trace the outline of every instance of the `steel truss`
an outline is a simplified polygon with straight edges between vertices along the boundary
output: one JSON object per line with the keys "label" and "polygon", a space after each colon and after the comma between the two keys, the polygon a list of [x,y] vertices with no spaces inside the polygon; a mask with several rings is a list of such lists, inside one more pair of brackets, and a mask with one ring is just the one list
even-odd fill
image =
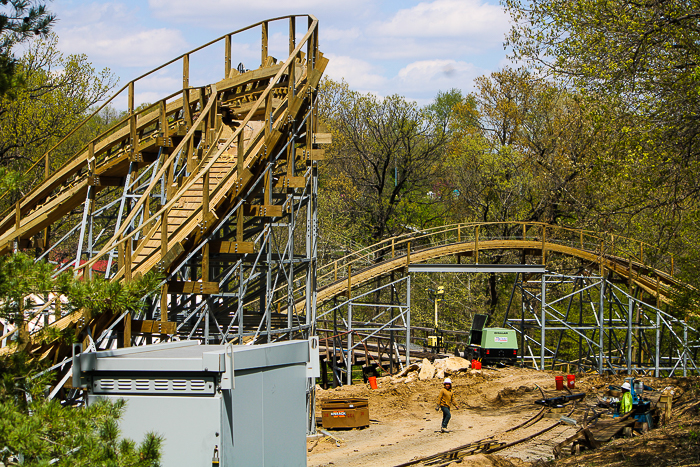
{"label": "steel truss", "polygon": [[[410,311],[411,279],[409,274],[399,279],[391,280],[384,284],[351,297],[339,303],[337,298],[330,307],[320,312],[317,317],[319,336],[327,336],[321,339],[322,353],[325,349],[325,361],[331,361],[335,385],[352,384],[352,366],[358,354],[364,353],[366,366],[370,364],[370,359],[380,365],[383,353],[390,357],[388,363],[393,371],[394,358],[400,367],[410,364],[411,315]],[[377,300],[377,297],[390,297],[388,303]],[[376,345],[370,343],[376,340]]]}
{"label": "steel truss", "polygon": [[[627,292],[608,277],[579,275],[542,274],[539,280],[517,273],[503,324],[514,329],[520,336],[521,364],[543,369],[566,365],[573,366],[580,372],[594,370],[601,374],[606,372],[663,376],[698,374],[698,349],[700,345],[700,334],[696,328],[643,300],[638,288]],[[520,295],[521,309],[518,318],[515,295]]]}

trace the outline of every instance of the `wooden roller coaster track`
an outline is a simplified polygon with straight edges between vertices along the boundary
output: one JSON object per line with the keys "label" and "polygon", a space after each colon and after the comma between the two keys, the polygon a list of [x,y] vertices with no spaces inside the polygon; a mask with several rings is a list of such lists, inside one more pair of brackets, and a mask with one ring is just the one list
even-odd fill
{"label": "wooden roller coaster track", "polygon": [[536,222],[491,222],[487,223],[463,223],[432,228],[418,233],[410,233],[387,239],[370,246],[360,249],[333,261],[319,266],[317,302],[318,306],[337,296],[347,295],[348,291],[395,271],[402,271],[412,264],[427,263],[436,259],[451,256],[478,264],[485,256],[480,252],[514,250],[522,252],[522,260],[527,255],[546,266],[555,267],[551,260],[559,255],[577,258],[597,273],[614,273],[664,303],[670,302],[682,283],[674,278],[674,256],[662,253],[652,245],[625,237],[611,234],[602,235],[586,230],[570,228]]}
{"label": "wooden roller coaster track", "polygon": [[[317,162],[324,157],[319,145],[330,143],[330,135],[316,132],[316,91],[328,61],[318,49],[318,20],[311,15],[274,18],[234,31],[178,57],[128,83],[25,172],[36,181],[31,190],[0,216],[0,255],[19,251],[36,252],[37,258],[55,261],[59,271],[70,269],[78,276],[102,275],[112,281],[130,281],[152,270],[164,275],[160,295],[138,317],[130,313],[89,317],[81,309],[65,315],[58,296],[46,297],[25,313],[24,329],[16,329],[0,338],[3,343],[15,332],[26,333],[22,347],[37,356],[57,361],[70,353],[70,346],[57,340],[46,342],[38,337],[42,325],[29,326],[44,314],[44,325],[60,330],[74,329],[76,337],[86,347],[98,345],[137,345],[177,334],[208,340],[277,339],[311,332],[311,293],[298,317],[291,300],[285,317],[272,311],[273,297],[267,293],[281,283],[301,277],[310,292],[315,273]],[[127,93],[128,115],[92,140],[74,156],[54,169],[53,156],[63,149],[69,138],[118,96]],[[148,77],[161,70],[182,65],[183,87],[138,111],[135,106],[136,89]],[[190,60],[198,51],[224,45],[224,76],[220,81],[203,86],[190,85]],[[260,29],[261,59],[259,68],[232,67],[236,34]],[[272,24],[288,27],[289,56],[282,62],[269,55]],[[301,39],[297,36],[297,21],[307,19]],[[250,311],[250,300],[259,301],[260,310]],[[18,346],[5,346],[0,351],[7,352]]]}

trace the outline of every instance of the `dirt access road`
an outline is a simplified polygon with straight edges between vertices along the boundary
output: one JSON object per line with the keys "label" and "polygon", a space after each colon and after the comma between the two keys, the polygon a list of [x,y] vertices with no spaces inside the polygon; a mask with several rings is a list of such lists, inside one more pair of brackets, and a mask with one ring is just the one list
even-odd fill
{"label": "dirt access road", "polygon": [[[308,443],[308,465],[312,467],[331,466],[335,467],[372,465],[391,466],[450,449],[500,433],[532,417],[540,408],[533,401],[542,397],[536,385],[540,386],[552,396],[556,395],[553,373],[511,367],[502,369],[486,369],[452,376],[458,410],[453,410],[448,433],[440,433],[441,412],[435,412],[436,400],[443,382],[437,379],[405,383],[401,382],[393,383],[390,377],[378,378],[378,390],[372,390],[366,385],[355,385],[334,389],[317,391],[317,415],[321,415],[320,402],[325,399],[352,397],[368,398],[372,423],[367,429],[335,430],[330,433],[341,441],[337,442],[328,437]],[[517,459],[510,459],[517,465],[523,463]]]}

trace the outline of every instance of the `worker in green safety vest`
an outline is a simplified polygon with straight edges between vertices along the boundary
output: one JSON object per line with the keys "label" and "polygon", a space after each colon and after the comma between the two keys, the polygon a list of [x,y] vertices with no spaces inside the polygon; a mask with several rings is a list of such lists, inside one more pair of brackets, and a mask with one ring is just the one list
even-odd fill
{"label": "worker in green safety vest", "polygon": [[631,411],[633,407],[633,400],[631,392],[631,386],[629,382],[625,382],[621,387],[623,392],[622,398],[620,402],[620,414],[623,415]]}

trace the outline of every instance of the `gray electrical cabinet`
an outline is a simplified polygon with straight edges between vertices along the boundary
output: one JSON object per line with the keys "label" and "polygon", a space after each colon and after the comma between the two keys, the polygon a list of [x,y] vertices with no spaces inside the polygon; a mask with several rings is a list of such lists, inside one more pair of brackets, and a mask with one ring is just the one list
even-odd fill
{"label": "gray electrical cabinet", "polygon": [[120,425],[122,436],[140,442],[148,431],[164,436],[162,466],[210,467],[216,451],[221,466],[306,466],[306,391],[309,368],[313,369],[317,341],[295,341],[249,346],[217,345],[200,345],[195,340],[78,354],[74,362],[74,386],[87,387],[89,405],[99,399],[126,400],[126,406]]}

